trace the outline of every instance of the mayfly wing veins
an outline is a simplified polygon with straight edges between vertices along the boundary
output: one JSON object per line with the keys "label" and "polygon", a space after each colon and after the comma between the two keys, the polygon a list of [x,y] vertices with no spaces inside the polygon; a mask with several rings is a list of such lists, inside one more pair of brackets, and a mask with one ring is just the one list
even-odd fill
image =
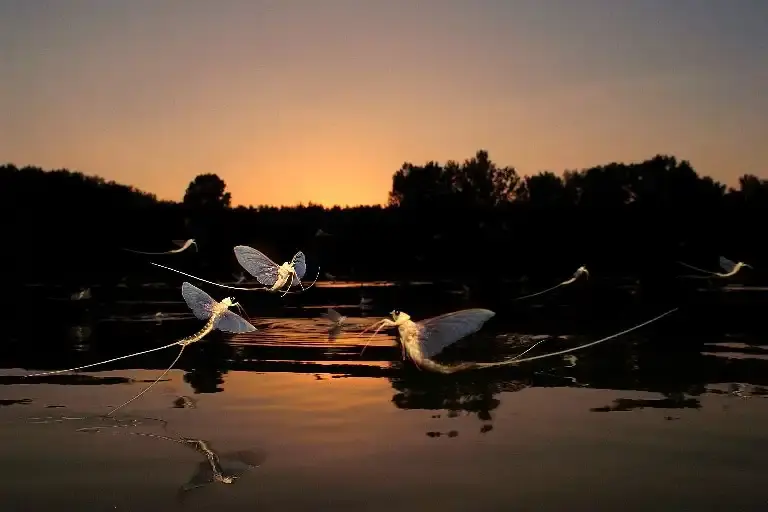
{"label": "mayfly wing veins", "polygon": [[327,312],[327,316],[330,321],[336,323],[341,319],[342,315],[333,309],[332,308],[328,308]]}
{"label": "mayfly wing veins", "polygon": [[182,295],[186,303],[198,320],[205,320],[209,319],[217,302],[213,298],[203,291],[186,281],[182,285]]}
{"label": "mayfly wing veins", "polygon": [[299,280],[303,279],[307,269],[306,258],[303,252],[299,251],[292,257],[291,263],[293,266],[295,273]]}
{"label": "mayfly wing veins", "polygon": [[719,260],[719,264],[722,269],[727,273],[731,272],[735,269],[736,263],[720,255]]}
{"label": "mayfly wing veins", "polygon": [[226,311],[219,316],[214,325],[215,328],[221,331],[236,334],[255,331],[256,329],[252,324],[239,315],[231,311]]}
{"label": "mayfly wing veins", "polygon": [[485,309],[468,309],[443,315],[418,322],[421,332],[419,338],[422,353],[425,357],[430,358],[438,354],[444,349],[463,338],[478,331],[486,321],[495,316],[495,312]]}
{"label": "mayfly wing veins", "polygon": [[272,286],[277,282],[278,276],[278,265],[265,255],[256,249],[246,246],[241,245],[234,247],[235,257],[240,265],[250,274],[255,277],[260,284],[267,286]]}

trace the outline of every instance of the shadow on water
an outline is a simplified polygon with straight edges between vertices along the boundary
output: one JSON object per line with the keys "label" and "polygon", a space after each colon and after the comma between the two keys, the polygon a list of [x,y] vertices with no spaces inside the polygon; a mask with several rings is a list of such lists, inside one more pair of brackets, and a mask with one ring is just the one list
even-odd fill
{"label": "shadow on water", "polygon": [[[508,499],[537,509],[646,510],[662,498],[674,509],[711,506],[711,498],[697,498],[693,488],[718,485],[731,490],[718,504],[740,510],[758,510],[765,497],[756,482],[767,476],[754,447],[768,441],[754,426],[768,420],[768,349],[741,314],[722,313],[716,322],[732,331],[687,329],[702,309],[675,314],[651,326],[587,350],[512,367],[447,375],[430,374],[402,360],[394,330],[379,333],[360,357],[369,335],[359,336],[360,331],[397,306],[417,320],[448,311],[484,305],[452,294],[431,302],[393,285],[326,287],[299,300],[244,293],[240,298],[258,331],[236,336],[215,332],[187,349],[176,367],[158,386],[130,406],[134,409],[106,423],[100,416],[156,378],[175,355],[171,349],[102,366],[91,372],[24,378],[23,373],[77,366],[165,344],[198,330],[202,323],[191,316],[176,289],[156,287],[119,301],[92,286],[91,306],[50,311],[49,320],[34,331],[13,328],[0,351],[4,368],[0,382],[0,435],[20,441],[1,450],[0,456],[29,471],[45,466],[39,478],[51,484],[49,498],[30,496],[31,485],[14,476],[0,484],[14,510],[48,510],[52,503],[83,511],[108,509],[151,510],[173,501],[170,490],[208,487],[204,493],[181,491],[185,508],[304,510],[324,505],[343,510],[428,509],[424,488],[461,504],[457,509],[489,510]],[[660,314],[659,310],[608,314],[597,306],[582,303],[576,290],[526,304],[499,304],[497,315],[477,334],[454,345],[437,358],[444,362],[501,360],[543,339],[530,355],[565,349],[612,333]],[[248,486],[210,485],[262,464],[263,451],[240,451],[255,439],[280,455],[261,467]],[[336,336],[329,336],[330,323],[320,315],[329,306],[349,317]],[[52,484],[65,464],[59,460],[80,461],[64,484]],[[727,311],[738,310],[739,297],[710,299]],[[600,507],[595,508],[595,480],[623,492],[599,491]],[[120,468],[120,479],[103,472],[106,462]],[[636,505],[622,505],[626,492],[639,496]],[[473,460],[473,472],[496,477],[467,476],[466,460]],[[17,325],[23,326],[32,313],[20,309]],[[678,482],[663,488],[650,475]],[[699,474],[700,481],[687,480],[684,472]],[[517,481],[512,499],[506,481]],[[361,293],[371,301],[361,310]]]}

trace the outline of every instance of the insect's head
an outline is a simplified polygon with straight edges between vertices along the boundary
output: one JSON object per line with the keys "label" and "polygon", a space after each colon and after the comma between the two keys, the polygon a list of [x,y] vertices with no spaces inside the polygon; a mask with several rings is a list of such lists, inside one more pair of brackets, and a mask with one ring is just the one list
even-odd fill
{"label": "insect's head", "polygon": [[406,313],[402,312],[398,310],[394,310],[389,313],[392,315],[393,321],[398,322],[402,322],[406,321],[410,319],[410,316]]}
{"label": "insect's head", "polygon": [[221,302],[221,304],[229,308],[235,306],[239,305],[234,299],[234,297],[225,297]]}
{"label": "insect's head", "polygon": [[740,265],[743,267],[753,269],[753,267],[751,265],[741,262],[740,261]]}
{"label": "insect's head", "polygon": [[234,483],[237,478],[237,476],[233,475],[224,475],[226,476],[222,476],[221,481],[223,483],[230,484]]}
{"label": "insect's head", "polygon": [[586,267],[582,265],[577,270],[577,274],[584,274],[587,278],[589,277],[589,273]]}

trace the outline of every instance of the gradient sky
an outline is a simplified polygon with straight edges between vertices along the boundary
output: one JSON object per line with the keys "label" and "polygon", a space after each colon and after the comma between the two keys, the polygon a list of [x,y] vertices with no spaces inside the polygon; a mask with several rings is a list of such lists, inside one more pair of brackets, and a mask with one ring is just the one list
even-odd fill
{"label": "gradient sky", "polygon": [[0,8],[0,162],[77,170],[134,185],[165,199],[180,200],[189,181],[200,173],[215,172],[225,180],[236,204],[368,204],[385,202],[392,175],[404,163],[467,158],[483,147],[499,165],[514,165],[521,174],[579,168],[611,162],[641,160],[662,152],[690,160],[698,171],[732,185],[741,173],[768,174],[768,2],[760,0],[168,0],[2,0]]}

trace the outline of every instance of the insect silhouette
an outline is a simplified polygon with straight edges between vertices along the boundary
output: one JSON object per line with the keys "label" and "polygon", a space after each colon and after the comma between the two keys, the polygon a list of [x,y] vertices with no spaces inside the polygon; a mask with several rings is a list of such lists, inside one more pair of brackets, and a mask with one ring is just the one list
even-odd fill
{"label": "insect silhouette", "polygon": [[227,289],[246,291],[278,291],[287,284],[287,288],[283,293],[282,297],[289,293],[301,293],[299,292],[291,292],[290,288],[297,283],[305,291],[311,288],[316,283],[320,271],[319,267],[315,280],[305,289],[300,281],[306,272],[306,259],[302,251],[295,254],[291,261],[278,265],[265,255],[256,249],[246,246],[236,246],[234,250],[236,258],[249,274],[255,277],[259,283],[266,286],[262,288],[250,288],[230,286],[203,279],[167,266],[151,262],[151,264],[212,285]]}
{"label": "insect silhouette", "polygon": [[198,251],[198,247],[195,239],[189,239],[185,241],[183,240],[173,240],[173,243],[180,248],[164,252],[149,252],[141,251],[130,249],[124,249],[124,250],[135,253],[139,254],[154,255],[175,254],[180,253],[188,249],[189,247],[194,246],[197,253]]}
{"label": "insect silhouette", "polygon": [[347,318],[346,316],[342,315],[332,308],[328,308],[326,313],[324,315],[331,323],[329,330],[329,339],[335,339],[340,333]]}
{"label": "insect silhouette", "polygon": [[403,359],[409,358],[418,368],[444,374],[454,373],[460,371],[482,369],[513,365],[544,358],[557,356],[583,349],[609,340],[628,333],[654,322],[672,313],[679,308],[674,308],[652,319],[610,336],[572,348],[545,354],[523,358],[522,356],[544,340],[538,342],[513,358],[501,361],[485,363],[479,362],[469,362],[447,365],[436,362],[432,358],[457,341],[478,331],[484,323],[496,314],[492,311],[485,309],[469,309],[450,313],[418,322],[414,322],[406,312],[391,311],[392,320],[384,319],[372,325],[379,324],[373,336],[383,327],[398,327]]}
{"label": "insect silhouette", "polygon": [[131,399],[110,411],[107,415],[108,416],[137,399],[149,390],[169,372],[180,358],[184,350],[187,346],[200,340],[214,329],[230,333],[242,333],[257,330],[252,324],[239,315],[229,310],[232,306],[240,306],[233,298],[227,297],[220,302],[216,301],[206,293],[185,281],[182,285],[182,295],[188,306],[199,320],[206,320],[204,327],[199,331],[192,335],[163,346],[103,361],[69,369],[27,375],[26,377],[36,377],[80,370],[169,348],[177,345],[181,347],[177,356],[165,371],[154,381]]}
{"label": "insect silhouette", "polygon": [[584,275],[588,280],[589,276],[589,273],[585,266],[580,266],[574,273],[572,277],[554,286],[544,290],[531,294],[515,298],[514,300],[521,300],[541,295],[554,290],[558,288],[566,286],[571,284],[575,282],[580,276]]}
{"label": "insect silhouette", "polygon": [[75,301],[91,299],[92,298],[91,289],[89,288],[84,288],[79,291],[74,293],[70,296],[71,300]]}
{"label": "insect silhouette", "polygon": [[733,276],[742,268],[753,268],[751,265],[741,262],[736,263],[720,255],[719,262],[720,266],[723,270],[723,272],[715,272],[699,268],[680,261],[677,262],[684,266],[692,269],[715,277],[726,278]]}

